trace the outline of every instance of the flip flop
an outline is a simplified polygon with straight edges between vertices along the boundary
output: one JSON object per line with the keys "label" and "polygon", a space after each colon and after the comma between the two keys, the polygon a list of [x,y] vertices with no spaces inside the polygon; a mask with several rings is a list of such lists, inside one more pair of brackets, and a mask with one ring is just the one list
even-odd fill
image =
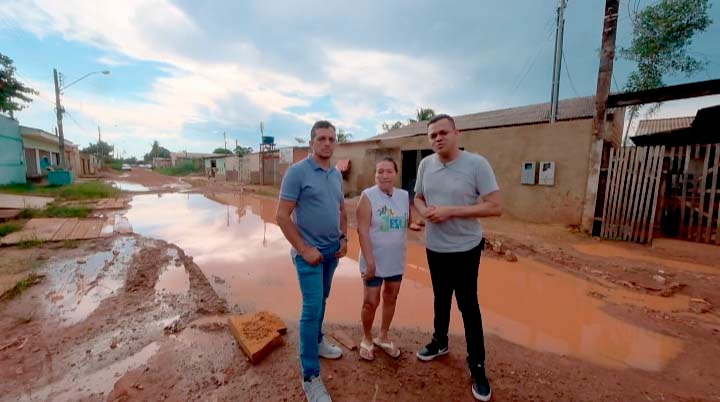
{"label": "flip flop", "polygon": [[374,345],[365,343],[364,340],[360,342],[358,350],[359,352],[360,358],[367,361],[373,361],[374,359]]}
{"label": "flip flop", "polygon": [[374,344],[381,348],[385,353],[389,356],[393,358],[398,358],[401,353],[400,349],[394,345],[392,341],[384,343],[378,337],[373,339]]}

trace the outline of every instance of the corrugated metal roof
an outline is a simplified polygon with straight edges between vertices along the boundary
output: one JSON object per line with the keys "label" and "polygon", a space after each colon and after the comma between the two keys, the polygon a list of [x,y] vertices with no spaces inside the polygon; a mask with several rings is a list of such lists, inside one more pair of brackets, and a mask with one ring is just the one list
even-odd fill
{"label": "corrugated metal roof", "polygon": [[[550,102],[538,104],[458,116],[454,116],[456,127],[461,130],[479,129],[510,126],[548,122],[550,114]],[[558,103],[558,115],[557,120],[569,120],[594,117],[595,107],[594,96],[562,100]],[[369,138],[369,140],[399,138],[427,134],[427,122],[418,122]],[[615,110],[608,110],[609,114]]]}
{"label": "corrugated metal roof", "polygon": [[695,118],[694,116],[687,116],[683,117],[641,120],[638,125],[635,136],[649,135],[654,134],[673,131],[683,129],[691,128],[693,122]]}

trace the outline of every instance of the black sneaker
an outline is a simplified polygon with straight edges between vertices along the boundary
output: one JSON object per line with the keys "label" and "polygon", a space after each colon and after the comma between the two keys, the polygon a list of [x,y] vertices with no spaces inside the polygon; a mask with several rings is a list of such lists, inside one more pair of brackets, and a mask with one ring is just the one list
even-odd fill
{"label": "black sneaker", "polygon": [[448,354],[449,350],[447,344],[442,345],[433,338],[429,344],[422,349],[416,353],[417,359],[424,361],[429,361],[437,357]]}
{"label": "black sneaker", "polygon": [[490,385],[486,375],[484,366],[480,364],[476,366],[470,368],[472,380],[472,385],[471,389],[474,397],[477,400],[486,402],[490,400],[492,394]]}

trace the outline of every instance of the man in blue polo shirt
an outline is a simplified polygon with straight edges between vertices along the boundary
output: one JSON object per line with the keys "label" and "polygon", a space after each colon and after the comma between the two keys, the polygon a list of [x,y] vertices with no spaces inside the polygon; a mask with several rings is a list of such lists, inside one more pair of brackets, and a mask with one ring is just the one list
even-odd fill
{"label": "man in blue polo shirt", "polygon": [[303,378],[302,387],[309,402],[331,402],[330,397],[320,377],[319,357],[338,360],[342,355],[342,350],[325,339],[322,330],[326,301],[329,294],[333,275],[338,263],[338,259],[346,255],[347,247],[347,223],[342,185],[342,177],[339,171],[331,165],[330,160],[336,146],[336,129],[329,121],[318,121],[312,126],[310,142],[312,154],[306,159],[291,166],[287,171],[282,182],[276,220],[286,238],[292,246],[292,258],[296,268],[303,300],[300,324],[300,356]]}

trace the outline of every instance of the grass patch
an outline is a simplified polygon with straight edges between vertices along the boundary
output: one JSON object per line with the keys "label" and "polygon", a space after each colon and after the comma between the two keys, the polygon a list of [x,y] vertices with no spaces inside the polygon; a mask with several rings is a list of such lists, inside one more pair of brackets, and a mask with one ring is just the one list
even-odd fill
{"label": "grass patch", "polygon": [[[16,297],[21,294],[30,287],[40,282],[44,277],[44,275],[39,275],[35,273],[30,273],[27,277],[22,279],[16,283],[14,287],[8,290],[0,296],[0,300],[8,300]],[[31,321],[32,317],[31,319],[26,322]]]}
{"label": "grass patch", "polygon": [[169,167],[158,168],[157,171],[163,175],[176,176],[185,176],[190,174],[199,172],[201,170],[195,166],[192,162],[187,161],[182,163],[175,166]]}
{"label": "grass patch", "polygon": [[62,248],[65,248],[74,249],[79,247],[79,243],[78,240],[65,240],[60,244],[62,244]]}
{"label": "grass patch", "polygon": [[88,182],[84,182],[63,186],[36,185],[32,183],[20,184],[15,184],[0,186],[0,193],[7,193],[25,195],[51,196],[67,200],[82,200],[106,198],[116,198],[121,194],[120,190],[105,182],[99,181],[92,181]]}
{"label": "grass patch", "polygon": [[49,205],[43,212],[46,217],[56,217],[69,218],[73,217],[80,218],[86,218],[90,214],[91,210],[90,208],[82,206],[67,206]]}
{"label": "grass patch", "polygon": [[21,249],[27,249],[35,247],[43,244],[45,242],[42,240],[37,238],[33,238],[31,239],[27,239],[23,240],[18,243],[17,242],[17,247]]}
{"label": "grass patch", "polygon": [[22,225],[17,223],[6,223],[4,224],[0,224],[0,237],[2,237],[14,232],[18,231],[22,229]]}
{"label": "grass patch", "polygon": [[18,216],[21,219],[44,218],[50,218],[54,217],[61,218],[86,218],[92,210],[91,208],[83,206],[62,206],[54,204],[50,204],[44,209],[32,209],[30,208],[22,210]]}

